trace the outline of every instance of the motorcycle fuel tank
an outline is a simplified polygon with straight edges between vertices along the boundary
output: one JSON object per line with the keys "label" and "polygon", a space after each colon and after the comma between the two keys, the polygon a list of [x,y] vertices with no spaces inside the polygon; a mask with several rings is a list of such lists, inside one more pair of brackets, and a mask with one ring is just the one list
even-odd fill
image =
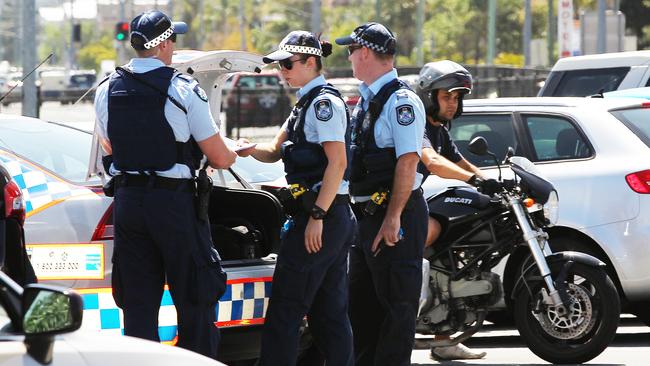
{"label": "motorcycle fuel tank", "polygon": [[475,189],[468,187],[451,187],[429,198],[427,202],[430,214],[445,217],[451,219],[457,217],[470,215],[485,209],[490,205],[490,197],[479,192]]}

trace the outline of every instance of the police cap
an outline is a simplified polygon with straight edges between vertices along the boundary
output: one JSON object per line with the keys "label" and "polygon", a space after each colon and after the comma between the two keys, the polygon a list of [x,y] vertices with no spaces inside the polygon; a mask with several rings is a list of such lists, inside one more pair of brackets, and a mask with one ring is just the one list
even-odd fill
{"label": "police cap", "polygon": [[318,56],[323,56],[323,53],[320,41],[313,33],[306,31],[299,30],[290,32],[280,43],[277,50],[267,55],[263,58],[263,62],[268,63],[284,60],[290,58],[294,54],[298,53],[303,54],[308,54]]}
{"label": "police cap", "polygon": [[174,34],[183,34],[188,31],[188,27],[186,23],[182,22],[172,22],[168,16],[159,11],[154,10],[142,13],[133,19],[130,26],[131,31],[130,35],[132,47],[137,50],[144,50],[154,48]]}
{"label": "police cap", "polygon": [[370,22],[357,27],[349,36],[336,39],[336,43],[339,45],[346,45],[355,44],[355,43],[368,48],[378,53],[393,55],[396,53],[396,39],[393,33],[388,28],[383,25],[378,23]]}

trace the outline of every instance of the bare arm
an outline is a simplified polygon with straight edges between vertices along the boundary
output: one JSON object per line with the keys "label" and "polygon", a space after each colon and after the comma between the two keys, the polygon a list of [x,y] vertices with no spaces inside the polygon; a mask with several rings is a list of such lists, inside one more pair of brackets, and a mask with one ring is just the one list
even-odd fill
{"label": "bare arm", "polygon": [[330,142],[324,142],[322,145],[328,160],[328,164],[324,173],[322,184],[319,191],[318,197],[315,204],[326,211],[329,209],[336,195],[347,165],[347,160],[345,146],[344,142],[338,142],[332,141]]}
{"label": "bare arm", "polygon": [[[347,165],[346,148],[344,142],[338,142],[332,141],[330,142],[324,142],[322,145],[328,160],[328,164],[324,173],[323,180],[315,204],[325,211],[328,211],[336,195]],[[322,248],[322,220],[315,220],[310,217],[304,233],[306,250],[310,253],[316,253]]]}
{"label": "bare arm", "polygon": [[[254,148],[248,149],[238,152],[239,156],[245,157],[251,155],[257,160],[263,162],[270,163],[278,161],[281,157],[281,146],[288,138],[287,132],[282,128],[276,135],[272,141],[267,143],[258,143]],[[243,144],[249,143],[248,139],[240,139],[239,142]]]}
{"label": "bare arm", "polygon": [[111,155],[112,153],[112,146],[109,140],[98,136],[99,141],[102,148],[106,154],[107,155]]}
{"label": "bare arm", "polygon": [[479,168],[472,164],[464,158],[456,164],[467,171],[472,172],[470,173],[475,174],[479,177],[485,179],[487,178]]}
{"label": "bare arm", "polygon": [[235,161],[237,154],[226,146],[220,134],[217,133],[206,139],[197,142],[201,150],[206,156],[211,167],[218,169],[225,169],[230,167]]}
{"label": "bare arm", "polygon": [[471,178],[474,172],[461,166],[460,162],[467,161],[464,159],[457,164],[452,162],[436,152],[434,149],[428,148],[422,148],[422,155],[421,159],[428,171],[442,178],[451,179],[457,179],[465,182]]}

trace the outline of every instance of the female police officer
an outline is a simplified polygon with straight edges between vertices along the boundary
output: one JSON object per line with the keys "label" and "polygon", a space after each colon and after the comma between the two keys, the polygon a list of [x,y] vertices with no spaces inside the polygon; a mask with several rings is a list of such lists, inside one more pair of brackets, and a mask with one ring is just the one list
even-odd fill
{"label": "female police officer", "polygon": [[291,186],[284,203],[290,212],[292,224],[286,227],[273,280],[273,292],[268,309],[262,342],[261,361],[263,365],[290,365],[296,363],[300,324],[306,314],[315,341],[329,365],[352,365],[352,333],[347,311],[347,257],[356,222],[348,202],[348,183],[345,176],[349,143],[348,114],[345,104],[337,90],[330,86],[320,74],[322,58],[331,54],[332,45],[307,31],[293,31],[282,40],[278,50],[264,57],[264,63],[279,62],[284,79],[292,86],[301,87],[297,94],[299,99],[281,130],[270,143],[259,144],[240,153],[241,156],[250,155],[263,162],[273,162],[283,158],[287,181]]}

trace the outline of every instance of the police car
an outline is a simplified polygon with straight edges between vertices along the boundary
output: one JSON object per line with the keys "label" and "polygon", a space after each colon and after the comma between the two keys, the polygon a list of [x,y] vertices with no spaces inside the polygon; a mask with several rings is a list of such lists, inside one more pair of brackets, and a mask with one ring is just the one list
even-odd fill
{"label": "police car", "polygon": [[[100,185],[105,178],[100,164],[99,145],[88,132],[32,118],[0,115],[0,159],[23,193],[26,214],[25,235],[28,253],[40,282],[57,284],[72,288],[83,297],[83,329],[121,337],[123,330],[123,315],[112,299],[111,281],[113,244],[112,199],[104,196]],[[210,218],[213,240],[221,255],[228,275],[227,290],[216,306],[217,324],[222,331],[219,358],[227,362],[255,358],[259,353],[259,339],[270,294],[275,261],[274,253],[278,253],[280,229],[285,217],[280,204],[272,194],[256,189],[236,169],[212,171],[214,185],[210,205]],[[214,116],[220,116],[221,87],[229,74],[241,71],[258,73],[262,65],[261,57],[250,53],[231,51],[181,52],[174,56],[174,66],[197,79],[207,92]],[[163,343],[174,344],[176,340],[176,314],[169,292],[165,290],[161,303],[159,322],[159,335]],[[246,178],[263,179],[274,177],[265,173],[247,171]]]}

